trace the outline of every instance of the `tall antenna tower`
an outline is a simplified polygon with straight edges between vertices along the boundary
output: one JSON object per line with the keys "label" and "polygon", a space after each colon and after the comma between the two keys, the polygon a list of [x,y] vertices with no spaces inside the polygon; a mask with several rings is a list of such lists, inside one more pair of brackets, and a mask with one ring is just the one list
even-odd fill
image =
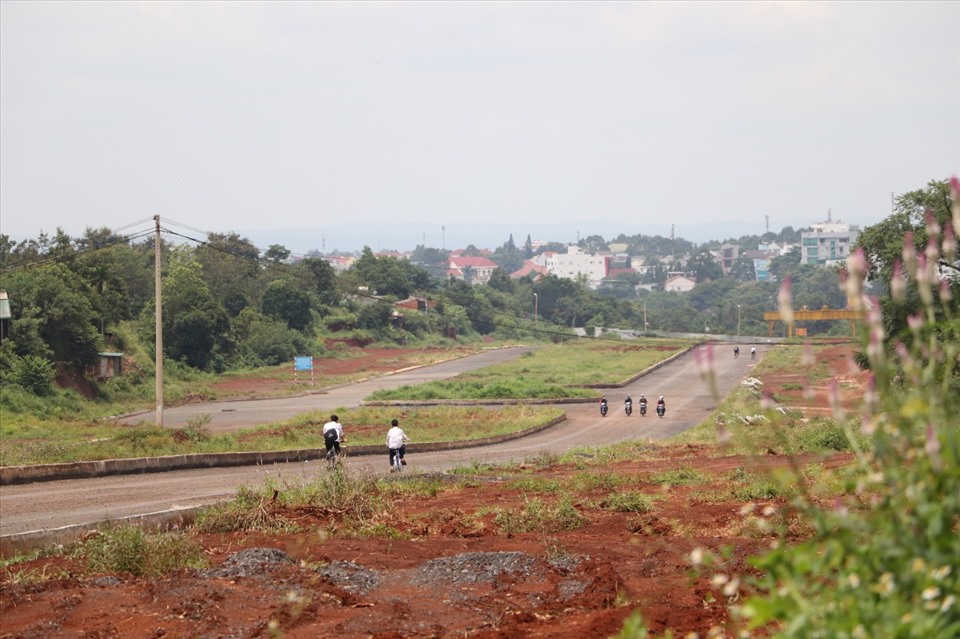
{"label": "tall antenna tower", "polygon": [[671,223],[671,232],[670,236],[671,242],[671,260],[673,261],[675,258],[675,225]]}
{"label": "tall antenna tower", "polygon": [[769,214],[767,214],[766,216],[765,214],[766,228],[766,233],[770,233],[769,219],[770,221]]}

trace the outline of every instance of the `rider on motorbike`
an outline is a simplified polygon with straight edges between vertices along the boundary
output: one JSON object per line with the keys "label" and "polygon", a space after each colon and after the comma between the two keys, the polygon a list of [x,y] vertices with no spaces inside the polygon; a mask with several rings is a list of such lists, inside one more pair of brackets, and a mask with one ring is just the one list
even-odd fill
{"label": "rider on motorbike", "polygon": [[631,396],[628,395],[624,401],[624,406],[625,412],[628,416],[632,414],[632,408],[633,404]]}
{"label": "rider on motorbike", "polygon": [[647,401],[644,395],[641,395],[639,399],[639,403],[641,415],[645,416],[647,408]]}
{"label": "rider on motorbike", "polygon": [[660,395],[657,401],[657,414],[661,417],[663,417],[665,410],[665,400],[663,395]]}
{"label": "rider on motorbike", "polygon": [[608,403],[606,397],[602,395],[600,402],[600,411],[602,416],[606,415],[608,407]]}

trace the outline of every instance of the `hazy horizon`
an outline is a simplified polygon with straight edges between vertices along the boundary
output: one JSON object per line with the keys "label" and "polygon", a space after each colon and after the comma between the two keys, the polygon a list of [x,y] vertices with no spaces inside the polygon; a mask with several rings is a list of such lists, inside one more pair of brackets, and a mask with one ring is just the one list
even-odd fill
{"label": "hazy horizon", "polygon": [[[76,237],[88,227],[117,229],[159,214],[207,231],[289,232],[295,245],[303,229],[315,229],[329,247],[356,242],[341,225],[362,225],[372,245],[441,244],[439,227],[446,226],[446,247],[479,241],[456,235],[469,224],[502,225],[524,240],[530,227],[552,225],[574,242],[570,229],[588,221],[611,229],[577,229],[588,235],[647,229],[703,243],[702,232],[717,225],[755,229],[805,226],[828,217],[867,226],[889,215],[891,197],[960,173],[960,2],[294,2],[49,2],[0,1],[0,233],[23,239],[61,228]],[[395,222],[411,225],[383,238]]]}

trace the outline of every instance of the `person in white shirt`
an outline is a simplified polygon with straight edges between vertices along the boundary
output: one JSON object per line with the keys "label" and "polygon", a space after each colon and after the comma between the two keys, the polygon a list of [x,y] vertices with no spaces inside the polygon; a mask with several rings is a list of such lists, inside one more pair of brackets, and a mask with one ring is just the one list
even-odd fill
{"label": "person in white shirt", "polygon": [[388,431],[386,438],[386,444],[389,450],[389,460],[391,468],[393,468],[394,456],[398,455],[402,464],[407,465],[404,459],[405,453],[405,443],[411,441],[399,426],[397,418],[391,421],[391,427]]}
{"label": "person in white shirt", "polygon": [[[340,442],[345,442],[342,426],[339,422],[338,416],[334,414],[330,416],[330,421],[325,424],[322,431],[328,460],[332,453],[338,456],[341,454]],[[333,453],[330,451],[336,451]]]}

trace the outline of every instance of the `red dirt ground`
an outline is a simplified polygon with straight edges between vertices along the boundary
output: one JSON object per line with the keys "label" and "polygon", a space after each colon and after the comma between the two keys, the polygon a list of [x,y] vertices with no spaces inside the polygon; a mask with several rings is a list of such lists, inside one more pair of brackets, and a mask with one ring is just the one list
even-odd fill
{"label": "red dirt ground", "polygon": [[[465,637],[485,639],[610,637],[618,633],[634,609],[641,612],[651,632],[706,637],[712,628],[722,629],[722,636],[737,636],[721,586],[711,585],[712,570],[696,574],[689,559],[695,547],[729,552],[728,572],[750,574],[746,559],[765,550],[773,538],[742,513],[743,503],[704,494],[721,491],[730,472],[740,468],[759,473],[774,466],[808,462],[782,456],[714,457],[720,452],[701,445],[648,447],[643,460],[618,462],[601,469],[585,468],[594,475],[608,472],[631,481],[630,488],[655,497],[653,510],[642,514],[617,512],[603,507],[609,491],[600,488],[569,495],[527,495],[502,481],[478,481],[431,496],[399,497],[395,511],[376,523],[399,530],[403,539],[338,537],[338,512],[268,503],[270,516],[299,524],[304,532],[287,534],[241,533],[200,536],[210,567],[152,580],[124,574],[90,574],[85,565],[65,554],[10,566],[0,577],[0,639],[141,637],[306,638],[322,637],[391,639]],[[508,534],[495,520],[495,512],[519,512],[530,497],[549,503],[567,497],[586,523],[577,529]],[[699,471],[711,479],[704,485],[662,487],[650,475],[681,467]],[[524,468],[523,477],[546,480],[578,474],[574,466]],[[847,345],[821,351],[817,360],[847,375]],[[754,518],[772,520],[787,515],[784,503],[757,503]],[[768,392],[791,394],[782,387],[795,381],[765,380]],[[850,459],[842,453],[828,458],[825,465],[840,466]],[[805,402],[816,411],[826,396],[819,392]],[[853,375],[843,393],[856,395]],[[792,523],[790,529],[798,536],[803,527]],[[802,392],[790,404],[801,404]]]}

